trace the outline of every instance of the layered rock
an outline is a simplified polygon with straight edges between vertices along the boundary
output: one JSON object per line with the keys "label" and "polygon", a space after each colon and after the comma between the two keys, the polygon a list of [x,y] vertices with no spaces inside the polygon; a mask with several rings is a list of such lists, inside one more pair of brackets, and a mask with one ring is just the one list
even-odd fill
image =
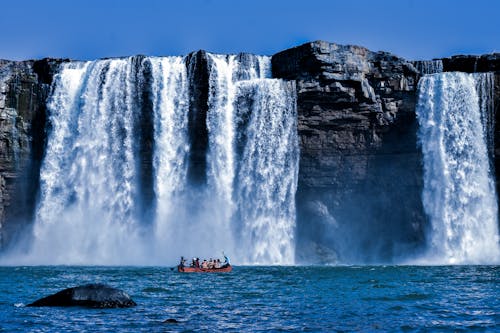
{"label": "layered rock", "polygon": [[17,62],[0,60],[0,225],[0,244],[4,246],[9,243],[12,238],[31,221],[38,188],[39,170],[44,148],[46,127],[45,120],[46,100],[48,96],[51,81],[60,60],[45,59],[38,61],[31,61]]}
{"label": "layered rock", "polygon": [[476,55],[458,55],[447,58],[442,58],[443,66],[443,71],[448,72],[454,71],[458,71],[470,73],[479,72],[496,72],[500,71],[500,53],[494,53],[492,54],[487,54],[478,56]]}
{"label": "layered rock", "polygon": [[297,81],[298,127],[301,149],[299,180],[297,196],[298,232],[298,260],[309,261],[313,258],[322,261],[387,261],[399,256],[422,243],[425,223],[420,196],[422,187],[421,178],[421,159],[416,140],[416,121],[415,117],[416,87],[419,75],[412,63],[385,52],[373,52],[359,46],[344,46],[323,42],[313,42],[275,54],[272,60],[273,76]]}
{"label": "layered rock", "polygon": [[[345,46],[324,42],[313,42],[280,52],[272,57],[273,77],[296,81],[297,91],[298,127],[301,150],[299,180],[297,195],[297,262],[366,262],[391,261],[415,251],[425,244],[426,220],[421,203],[422,183],[422,168],[421,153],[417,143],[417,125],[415,113],[417,83],[421,75],[434,71],[500,71],[500,54],[477,56],[454,56],[435,63],[423,62],[411,62],[386,52],[373,52],[359,46]],[[45,132],[50,130],[50,124],[46,124],[45,105],[51,82],[61,60],[44,59],[39,61],[13,62],[0,60],[0,224],[0,233],[4,246],[32,220],[39,180],[39,170],[44,151]],[[208,98],[209,63],[205,51],[199,51],[187,55],[190,94],[189,127],[192,151],[189,163],[188,177],[193,184],[205,183],[206,156],[208,141],[206,118]],[[148,135],[151,119],[145,117],[139,138],[145,162],[151,160],[152,139]],[[495,121],[495,169],[500,172],[500,122]],[[495,116],[500,106],[500,75],[495,76]],[[151,171],[142,176],[142,185],[151,187]],[[148,91],[142,91],[143,99],[148,99]],[[147,105],[144,114],[150,114]]]}

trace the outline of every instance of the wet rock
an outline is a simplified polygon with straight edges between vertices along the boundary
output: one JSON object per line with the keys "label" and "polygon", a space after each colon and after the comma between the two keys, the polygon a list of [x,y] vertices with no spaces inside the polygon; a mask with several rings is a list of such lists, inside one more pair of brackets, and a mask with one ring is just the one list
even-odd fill
{"label": "wet rock", "polygon": [[136,306],[137,304],[132,300],[128,294],[121,290],[102,284],[90,284],[81,286],[65,289],[57,293],[40,299],[26,306],[34,307],[55,306],[60,306],[64,307],[71,306],[80,306],[94,308],[123,308]]}
{"label": "wet rock", "polygon": [[458,55],[447,58],[442,58],[443,66],[443,71],[449,72],[452,71],[458,71],[472,73],[477,72],[481,72],[500,71],[500,53],[492,53],[494,54],[476,55]]}
{"label": "wet rock", "polygon": [[[361,260],[365,261],[390,260],[396,255],[401,244],[416,246],[422,244],[425,219],[421,202],[421,159],[417,144],[415,108],[416,102],[416,86],[420,75],[411,62],[386,52],[373,52],[363,47],[348,45],[340,45],[319,41],[306,44],[280,52],[272,57],[273,77],[296,80],[297,86],[298,128],[301,150],[297,196],[297,247],[298,261],[311,262],[322,262],[338,258],[331,253],[337,253],[340,261]],[[415,223],[420,227],[415,230],[411,224]],[[309,253],[316,250],[316,257]],[[356,252],[356,258],[349,255]],[[347,240],[346,236],[355,234]]]}
{"label": "wet rock", "polygon": [[12,241],[26,234],[26,229],[30,224],[33,216],[39,183],[39,171],[44,152],[48,127],[46,121],[46,103],[53,77],[62,62],[69,61],[68,59],[51,59],[47,58],[39,60],[17,61],[0,60],[0,249],[5,249]]}

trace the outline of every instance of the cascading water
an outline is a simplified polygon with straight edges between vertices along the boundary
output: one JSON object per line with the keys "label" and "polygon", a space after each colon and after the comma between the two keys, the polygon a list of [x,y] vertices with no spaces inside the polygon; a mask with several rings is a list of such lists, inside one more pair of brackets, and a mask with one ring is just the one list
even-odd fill
{"label": "cascading water", "polygon": [[490,100],[487,95],[492,87],[478,90],[478,82],[487,82],[488,74],[468,74],[455,72],[423,76],[419,83],[419,99],[417,107],[417,115],[419,123],[419,137],[423,152],[424,174],[423,206],[431,222],[430,247],[426,260],[437,263],[495,263],[500,261],[500,256],[497,215],[497,202],[494,184],[491,174],[487,148],[485,130],[483,123],[484,104],[479,102]]}
{"label": "cascading water", "polygon": [[443,64],[442,60],[438,59],[434,59],[436,60],[429,60],[415,61],[415,66],[416,68],[422,75],[439,73],[443,72]]}
{"label": "cascading water", "polygon": [[33,252],[39,262],[54,263],[68,263],[114,262],[125,255],[131,262],[138,251],[132,249],[129,243],[137,240],[136,228],[138,208],[136,204],[138,175],[134,138],[134,120],[135,116],[134,98],[136,85],[132,58],[65,64],[56,78],[54,92],[48,105],[52,127],[41,172],[41,194],[34,230],[35,236]]}
{"label": "cascading water", "polygon": [[155,143],[156,148],[154,155],[155,189],[157,202],[156,209],[156,229],[154,233],[158,243],[157,251],[164,250],[167,243],[168,247],[179,240],[183,227],[183,219],[179,212],[179,208],[185,195],[187,183],[187,160],[190,148],[187,128],[189,107],[187,70],[183,57],[167,57],[163,58],[150,58],[153,80],[153,95]]}
{"label": "cascading water", "polygon": [[481,116],[489,158],[490,162],[493,161],[494,155],[494,116],[494,73],[488,73],[474,74],[476,82],[476,89],[478,93]]}
{"label": "cascading water", "polygon": [[270,58],[253,56],[237,57],[239,56],[210,55],[211,62],[207,124],[209,135],[208,174],[208,188],[214,190],[215,196],[216,217],[221,223],[221,232],[232,232],[238,245],[234,250],[240,262],[253,263],[270,263],[291,264],[294,260],[295,205],[293,197],[296,189],[298,164],[298,140],[296,131],[295,90],[280,80],[263,79],[270,75]]}
{"label": "cascading water", "polygon": [[290,264],[294,261],[295,196],[298,168],[298,144],[296,118],[295,86],[284,81],[264,78],[271,75],[270,58],[250,55],[209,55],[209,95],[206,121],[208,140],[206,185],[191,184],[188,175],[191,140],[189,131],[190,83],[185,57],[135,57],[63,64],[55,78],[48,106],[50,125],[46,154],[42,165],[40,195],[34,226],[34,238],[30,254],[15,262],[43,264],[153,264],[173,263],[180,255],[217,255],[223,249],[238,263]]}
{"label": "cascading water", "polygon": [[235,188],[235,201],[237,208],[236,222],[238,226],[239,245],[247,251],[246,260],[256,263],[293,263],[295,254],[294,238],[295,226],[295,194],[297,185],[299,153],[296,118],[295,85],[280,80],[258,79],[241,82],[238,86],[238,114],[239,126],[246,129],[237,131],[241,136],[238,142],[244,143],[238,158],[239,162]]}

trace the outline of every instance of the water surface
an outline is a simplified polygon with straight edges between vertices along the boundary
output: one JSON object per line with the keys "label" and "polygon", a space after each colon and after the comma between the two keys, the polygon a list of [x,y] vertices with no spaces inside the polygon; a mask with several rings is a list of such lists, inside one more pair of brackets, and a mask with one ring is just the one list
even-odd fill
{"label": "water surface", "polygon": [[[43,332],[84,331],[98,332],[109,331],[137,332],[180,331],[296,331],[319,332],[344,331],[451,331],[500,331],[500,266],[448,266],[438,267],[402,266],[293,267],[235,267],[233,272],[224,274],[180,274],[167,267],[102,267],[44,266],[40,267],[0,267],[0,332],[23,331]],[[136,308],[125,309],[47,308],[30,308],[23,305],[65,288],[92,282],[101,282],[126,290],[138,304]],[[162,322],[170,318],[178,320],[179,324],[167,324]]]}

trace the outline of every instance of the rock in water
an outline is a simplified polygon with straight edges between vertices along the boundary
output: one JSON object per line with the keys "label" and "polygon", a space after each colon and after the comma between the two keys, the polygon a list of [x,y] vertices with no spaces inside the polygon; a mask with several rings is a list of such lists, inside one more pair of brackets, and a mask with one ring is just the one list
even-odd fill
{"label": "rock in water", "polygon": [[93,308],[119,308],[132,307],[137,305],[128,294],[121,290],[102,284],[89,284],[66,289],[54,294],[40,299],[28,305],[29,306],[37,307],[46,306],[81,306]]}

